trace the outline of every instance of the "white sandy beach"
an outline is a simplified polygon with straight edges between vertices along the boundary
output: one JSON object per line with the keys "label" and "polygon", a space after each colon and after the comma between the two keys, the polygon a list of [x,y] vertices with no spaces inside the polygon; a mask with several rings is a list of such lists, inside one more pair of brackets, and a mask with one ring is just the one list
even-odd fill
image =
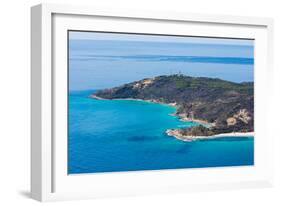
{"label": "white sandy beach", "polygon": [[241,132],[223,133],[215,135],[209,136],[184,136],[180,134],[175,130],[167,130],[166,133],[168,136],[172,136],[180,140],[185,141],[191,141],[202,140],[215,139],[231,137],[246,138],[250,137],[248,136],[254,137],[254,132],[247,132],[243,133]]}
{"label": "white sandy beach", "polygon": [[[246,133],[240,132],[225,133],[209,136],[185,136],[181,134],[176,130],[170,129],[169,128],[166,132],[166,133],[168,136],[172,136],[180,140],[185,141],[190,141],[203,140],[214,139],[230,137],[239,137],[243,138],[251,136],[254,136],[254,132],[244,132]],[[154,100],[134,99],[135,98],[117,98],[113,100],[127,100],[140,101],[152,103],[162,104],[172,106],[176,108],[177,108],[177,105],[174,103],[169,103],[169,104],[161,102]],[[179,116],[177,117],[179,117],[181,121],[188,122],[196,122],[200,124],[204,125],[208,127],[211,127],[215,125],[214,123],[210,123],[206,121],[197,119],[193,119],[185,117]],[[100,100],[104,100],[104,99],[93,94],[94,95],[90,95],[90,97],[96,99]],[[177,116],[176,114],[172,114],[170,115]]]}
{"label": "white sandy beach", "polygon": [[93,94],[88,97],[99,100],[105,100],[105,99],[97,96]]}

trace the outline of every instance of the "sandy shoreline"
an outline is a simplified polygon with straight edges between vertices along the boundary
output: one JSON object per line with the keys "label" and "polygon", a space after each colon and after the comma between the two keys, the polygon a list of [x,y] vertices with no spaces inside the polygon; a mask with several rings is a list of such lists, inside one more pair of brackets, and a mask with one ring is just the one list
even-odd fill
{"label": "sandy shoreline", "polygon": [[165,103],[155,100],[146,100],[142,99],[128,98],[122,98],[106,99],[102,98],[97,96],[93,94],[88,97],[99,100],[124,100],[139,101],[151,103],[161,104],[170,106],[174,107],[178,107],[176,105],[176,103]]}
{"label": "sandy shoreline", "polygon": [[211,139],[215,139],[231,137],[246,138],[248,138],[250,136],[254,137],[254,132],[244,132],[246,133],[241,132],[223,133],[215,135],[209,136],[184,136],[178,133],[177,134],[177,130],[169,129],[166,132],[166,133],[168,136],[172,136],[180,140],[185,141],[205,140]]}
{"label": "sandy shoreline", "polygon": [[92,93],[89,97],[94,99],[101,100],[106,100],[106,99],[99,97],[93,94]]}
{"label": "sandy shoreline", "polygon": [[[169,106],[173,107],[177,109],[178,107],[176,103],[166,103],[155,100],[146,100],[142,99],[128,98],[116,98],[114,99],[109,99],[112,100],[124,100],[141,101],[151,103],[155,103]],[[195,122],[209,127],[214,126],[214,123],[210,123],[206,121],[198,119],[193,119],[185,117],[180,116],[182,115],[178,115],[174,113],[173,112],[172,116],[174,116],[178,117],[181,121],[186,122]],[[89,97],[99,100],[109,100],[97,96],[93,94]]]}
{"label": "sandy shoreline", "polygon": [[[254,136],[254,132],[249,132],[243,133],[241,132],[225,133],[209,136],[184,136],[178,133],[176,129],[169,129],[165,131],[168,136],[171,136],[183,141],[193,141],[200,140],[215,139],[229,137],[237,137],[241,138],[245,137]],[[186,117],[181,116],[174,113],[175,114],[170,114],[177,117],[181,120],[179,121],[188,122],[195,122],[203,125],[209,127],[215,126],[215,124],[214,123],[210,123],[206,121],[198,119],[193,119]],[[124,100],[141,101],[150,103],[154,103],[161,104],[174,107],[177,109],[177,107],[178,107],[176,103],[165,103],[155,100],[149,100],[130,98],[116,98],[111,100]],[[89,97],[99,100],[108,100],[103,98],[102,98],[93,94]]]}
{"label": "sandy shoreline", "polygon": [[[186,117],[180,116],[182,115],[176,115],[178,114],[174,113],[170,115],[178,117],[180,121],[187,122],[193,122],[201,124],[208,127],[212,127],[215,126],[215,123],[210,123],[206,121],[198,119],[194,119]],[[117,98],[112,100],[125,100],[140,101],[144,101],[144,102],[160,104],[170,106],[175,108],[178,109],[178,107],[176,103],[166,103],[155,100],[146,100],[142,99],[126,98]]]}

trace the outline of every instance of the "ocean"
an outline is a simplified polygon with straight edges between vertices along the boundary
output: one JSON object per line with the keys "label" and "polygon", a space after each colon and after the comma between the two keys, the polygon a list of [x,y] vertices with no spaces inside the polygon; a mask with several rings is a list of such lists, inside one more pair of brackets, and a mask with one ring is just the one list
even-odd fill
{"label": "ocean", "polygon": [[69,98],[68,157],[68,173],[73,174],[106,172],[127,171],[150,170],[168,169],[191,168],[234,166],[254,165],[254,139],[249,136],[248,138],[230,137],[218,139],[189,142],[184,142],[173,137],[167,136],[165,132],[168,129],[193,126],[198,123],[187,122],[183,122],[171,114],[175,112],[175,108],[168,105],[132,100],[98,100],[88,97],[95,91],[87,90],[81,91],[69,91]]}
{"label": "ocean", "polygon": [[124,171],[149,170],[212,167],[254,165],[254,141],[253,137],[245,138],[230,137],[218,139],[190,142],[184,142],[173,137],[167,136],[165,132],[168,129],[193,126],[197,124],[190,122],[183,122],[171,114],[175,112],[175,108],[167,105],[130,100],[96,100],[89,97],[94,91],[118,86],[135,81],[162,75],[181,74],[196,77],[204,77],[217,78],[234,82],[254,82],[254,40],[234,40],[214,38],[198,38],[144,35],[132,35],[89,32],[69,32],[69,80],[68,167],[69,174]]}
{"label": "ocean", "polygon": [[103,89],[117,86],[146,78],[149,78],[162,75],[180,74],[196,77],[203,77],[218,78],[229,81],[236,82],[251,82],[255,79],[253,70],[254,64],[254,47],[250,45],[238,45],[200,44],[164,42],[119,41],[85,40],[69,40],[69,87],[70,91],[77,90]]}

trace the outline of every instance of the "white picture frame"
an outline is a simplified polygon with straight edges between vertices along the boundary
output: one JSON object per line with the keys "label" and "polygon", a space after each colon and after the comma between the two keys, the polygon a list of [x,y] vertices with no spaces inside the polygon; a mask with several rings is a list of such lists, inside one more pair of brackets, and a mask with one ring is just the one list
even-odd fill
{"label": "white picture frame", "polygon": [[[270,108],[273,72],[273,19],[266,18],[192,14],[184,13],[117,10],[108,8],[97,8],[78,6],[47,4],[41,4],[31,8],[31,74],[32,84],[31,89],[32,97],[31,104],[32,112],[31,117],[32,121],[31,138],[31,197],[40,201],[47,201],[104,197],[157,193],[166,193],[196,191],[205,191],[217,189],[231,189],[272,186],[273,182],[273,135],[266,121],[269,114],[266,108]],[[66,31],[71,29],[125,32],[163,34],[181,34],[192,33],[192,35],[233,37],[238,38],[253,38],[257,40],[257,44],[255,52],[255,103],[255,137],[255,166],[239,168],[213,168],[148,171],[82,175],[78,176],[68,176],[66,171],[67,159],[65,132],[66,124],[65,95],[67,84],[66,72],[67,62],[67,50]],[[195,29],[193,33],[187,29],[186,24]],[[167,30],[167,26],[174,29]],[[132,23],[138,26],[131,27]],[[154,24],[158,25],[156,30]]]}

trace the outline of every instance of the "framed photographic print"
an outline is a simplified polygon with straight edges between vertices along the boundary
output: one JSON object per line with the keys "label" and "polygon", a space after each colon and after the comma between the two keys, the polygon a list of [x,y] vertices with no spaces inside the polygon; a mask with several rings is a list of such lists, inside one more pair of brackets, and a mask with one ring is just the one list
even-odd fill
{"label": "framed photographic print", "polygon": [[154,13],[142,11],[132,11],[46,4],[32,7],[32,149],[31,154],[32,170],[31,193],[33,198],[42,201],[156,193],[169,193],[183,191],[197,191],[272,186],[272,136],[267,120],[269,114],[272,71],[272,19],[262,18],[187,14],[179,13]]}

